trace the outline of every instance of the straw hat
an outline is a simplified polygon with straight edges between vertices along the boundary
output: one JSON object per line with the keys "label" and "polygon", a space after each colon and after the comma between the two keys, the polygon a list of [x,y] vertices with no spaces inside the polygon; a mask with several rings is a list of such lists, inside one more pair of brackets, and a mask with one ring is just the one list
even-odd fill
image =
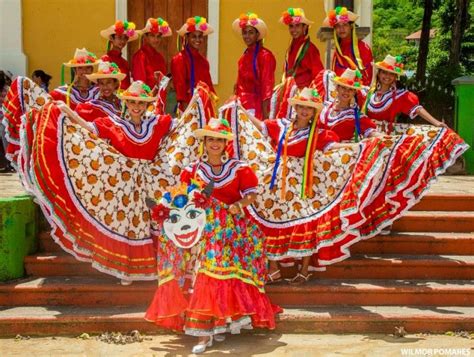
{"label": "straw hat", "polygon": [[80,49],[76,48],[75,53],[73,59],[72,59],[66,63],[64,63],[64,66],[69,67],[77,67],[92,66],[98,64],[100,60],[96,57],[96,55],[91,52],[88,51],[84,48]]}
{"label": "straw hat", "polygon": [[360,16],[350,11],[345,7],[343,7],[339,6],[334,9],[330,10],[327,15],[323,22],[323,26],[328,27],[333,27],[338,23],[344,23],[355,22],[359,17]]}
{"label": "straw hat", "polygon": [[323,106],[323,102],[319,94],[316,89],[305,87],[298,93],[294,97],[289,99],[288,102],[291,106],[295,107],[296,105],[300,105],[314,108],[319,112]]}
{"label": "straw hat", "polygon": [[405,75],[405,71],[403,70],[404,66],[402,62],[402,57],[400,56],[396,56],[396,57],[389,55],[387,55],[383,61],[379,62],[375,62],[375,67],[382,70],[399,75],[397,76]]}
{"label": "straw hat", "polygon": [[135,81],[124,91],[118,96],[122,100],[132,100],[150,102],[156,101],[157,97],[151,97],[151,89],[144,82],[140,81]]}
{"label": "straw hat", "polygon": [[268,30],[267,26],[263,20],[259,18],[257,14],[251,12],[247,12],[249,13],[239,15],[241,16],[233,22],[232,27],[235,33],[242,36],[242,31],[245,27],[250,26],[256,28],[259,33],[258,41],[266,37]]}
{"label": "straw hat", "polygon": [[336,85],[340,85],[349,88],[357,90],[359,90],[363,89],[362,79],[362,75],[360,71],[358,70],[354,70],[347,68],[339,78],[339,76],[335,76],[331,79]]}
{"label": "straw hat", "polygon": [[97,72],[90,74],[85,75],[88,79],[96,84],[98,79],[105,79],[109,78],[116,79],[121,82],[126,76],[126,74],[121,72],[117,64],[104,61],[100,61],[98,67]]}
{"label": "straw hat", "polygon": [[136,30],[136,25],[132,22],[117,20],[115,24],[105,29],[100,31],[100,35],[105,38],[109,40],[111,35],[126,35],[128,38],[128,42],[133,41],[137,39],[139,34]]}
{"label": "straw hat", "polygon": [[167,21],[160,17],[156,18],[149,18],[146,23],[145,27],[141,30],[137,31],[142,35],[147,33],[151,33],[156,34],[160,33],[162,37],[167,37],[172,35],[172,31]]}
{"label": "straw hat", "polygon": [[198,138],[202,138],[208,136],[208,137],[221,138],[229,140],[232,140],[234,136],[233,136],[231,128],[229,123],[226,119],[222,119],[210,118],[209,123],[203,127],[205,128],[195,130],[195,134]]}
{"label": "straw hat", "polygon": [[279,19],[280,23],[281,23],[286,25],[304,23],[302,24],[310,25],[314,23],[305,17],[304,9],[300,8],[288,8],[288,10],[283,12],[281,18]]}
{"label": "straw hat", "polygon": [[188,33],[196,31],[200,31],[202,32],[204,36],[208,35],[214,32],[214,30],[207,22],[206,18],[199,16],[195,16],[187,19],[185,24],[178,30],[177,31],[178,35],[182,36],[183,37]]}

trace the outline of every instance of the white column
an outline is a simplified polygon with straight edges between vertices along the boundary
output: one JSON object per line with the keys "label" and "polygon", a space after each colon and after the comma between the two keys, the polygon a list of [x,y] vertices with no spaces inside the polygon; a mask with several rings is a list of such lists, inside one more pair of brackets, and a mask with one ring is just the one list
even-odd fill
{"label": "white column", "polygon": [[[123,20],[121,21],[127,20],[128,13],[127,10],[127,5],[128,1],[126,0],[115,0],[115,20]],[[126,47],[122,50],[122,55],[126,60],[128,57],[128,55]]]}
{"label": "white column", "polygon": [[219,68],[219,24],[220,4],[220,0],[208,0],[208,22],[214,29],[214,33],[208,37],[208,41],[207,58],[209,62],[210,66],[210,72],[213,84],[218,84],[219,76],[218,78]]}
{"label": "white column", "polygon": [[22,42],[22,2],[19,0],[0,0],[0,69],[12,72],[14,76],[21,75],[27,75],[27,59],[23,52]]}
{"label": "white column", "polygon": [[365,37],[364,41],[372,48],[372,43],[373,21],[373,0],[355,0],[354,5],[354,12],[360,16],[357,22],[359,26],[364,27],[370,27],[370,31],[369,35]]}

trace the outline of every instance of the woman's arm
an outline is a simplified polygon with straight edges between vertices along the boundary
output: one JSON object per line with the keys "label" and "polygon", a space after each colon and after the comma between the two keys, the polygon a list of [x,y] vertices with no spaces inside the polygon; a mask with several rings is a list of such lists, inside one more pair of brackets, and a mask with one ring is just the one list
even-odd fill
{"label": "woman's arm", "polygon": [[245,114],[256,127],[260,132],[263,132],[263,121],[260,120],[246,110],[242,107],[242,111],[243,110]]}
{"label": "woman's arm", "polygon": [[441,127],[448,128],[448,127],[445,123],[438,120],[431,115],[427,110],[422,107],[421,107],[417,110],[417,114],[423,118],[425,120],[431,124],[437,127]]}
{"label": "woman's arm", "polygon": [[57,103],[58,108],[67,116],[73,121],[85,129],[89,131],[93,131],[93,127],[91,123],[86,121],[70,108],[67,105],[60,101],[60,102]]}
{"label": "woman's arm", "polygon": [[247,206],[252,204],[256,199],[257,195],[256,193],[250,193],[246,195],[242,199],[234,203],[229,206],[229,211],[231,214],[235,214],[242,213],[242,209]]}

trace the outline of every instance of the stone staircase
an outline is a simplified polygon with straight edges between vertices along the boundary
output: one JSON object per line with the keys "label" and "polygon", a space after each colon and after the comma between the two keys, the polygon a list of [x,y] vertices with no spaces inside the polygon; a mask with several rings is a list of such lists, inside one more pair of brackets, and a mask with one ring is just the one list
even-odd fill
{"label": "stone staircase", "polygon": [[[282,333],[393,333],[395,327],[403,326],[407,332],[442,332],[450,330],[474,330],[474,195],[429,194],[405,216],[395,223],[391,236],[379,236],[352,246],[352,258],[328,267],[327,271],[316,273],[311,283],[296,287],[281,283],[266,288],[273,302],[285,307],[276,330]],[[154,293],[155,283],[135,283],[130,286],[121,286],[118,281],[95,270],[62,251],[45,230],[39,235],[40,247],[39,253],[26,257],[25,264],[28,278],[0,284],[0,336],[25,335],[75,335],[83,332],[124,331],[135,329],[145,332],[160,332],[154,325],[143,320],[143,314]],[[285,271],[290,277],[294,271]]]}

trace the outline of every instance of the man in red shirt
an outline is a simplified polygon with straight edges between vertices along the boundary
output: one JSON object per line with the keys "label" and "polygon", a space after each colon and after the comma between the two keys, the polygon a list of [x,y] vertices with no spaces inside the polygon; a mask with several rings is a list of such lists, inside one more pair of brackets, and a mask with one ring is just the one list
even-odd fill
{"label": "man in red shirt", "polygon": [[121,81],[120,89],[127,89],[130,85],[130,73],[128,61],[122,57],[122,51],[128,42],[136,40],[138,37],[138,33],[135,29],[135,25],[133,22],[123,21],[115,21],[115,24],[106,29],[105,29],[100,32],[101,36],[108,40],[107,46],[108,52],[100,58],[104,61],[114,63],[119,67],[121,73],[123,73],[127,76]]}
{"label": "man in red shirt", "polygon": [[132,61],[132,76],[134,81],[140,80],[147,84],[152,89],[159,84],[157,81],[156,71],[167,75],[167,66],[163,55],[158,51],[161,38],[171,36],[172,34],[171,28],[165,20],[161,18],[149,18],[144,29],[140,30],[139,32],[143,37],[143,42],[141,47],[134,55]]}
{"label": "man in red shirt", "polygon": [[360,17],[350,11],[345,7],[337,7],[330,11],[324,21],[323,26],[334,28],[334,36],[335,50],[332,61],[331,70],[339,76],[348,68],[354,70],[359,70],[362,74],[362,83],[369,86],[372,79],[372,68],[373,56],[370,47],[364,42],[358,39],[355,30],[355,21]]}
{"label": "man in red shirt", "polygon": [[171,68],[172,78],[176,94],[179,109],[183,111],[187,106],[192,96],[194,89],[200,81],[206,83],[212,93],[216,94],[211,79],[209,62],[199,51],[205,37],[214,31],[204,17],[195,16],[188,18],[186,22],[177,32],[180,36],[184,38],[183,49],[171,59]]}
{"label": "man in red shirt", "polygon": [[295,77],[295,82],[299,89],[309,86],[312,81],[320,71],[324,69],[323,65],[320,58],[320,54],[317,48],[310,40],[308,33],[309,26],[314,23],[307,19],[303,9],[299,8],[290,8],[281,15],[280,22],[288,26],[289,32],[292,38],[291,44],[287,51],[285,61],[285,77]]}

